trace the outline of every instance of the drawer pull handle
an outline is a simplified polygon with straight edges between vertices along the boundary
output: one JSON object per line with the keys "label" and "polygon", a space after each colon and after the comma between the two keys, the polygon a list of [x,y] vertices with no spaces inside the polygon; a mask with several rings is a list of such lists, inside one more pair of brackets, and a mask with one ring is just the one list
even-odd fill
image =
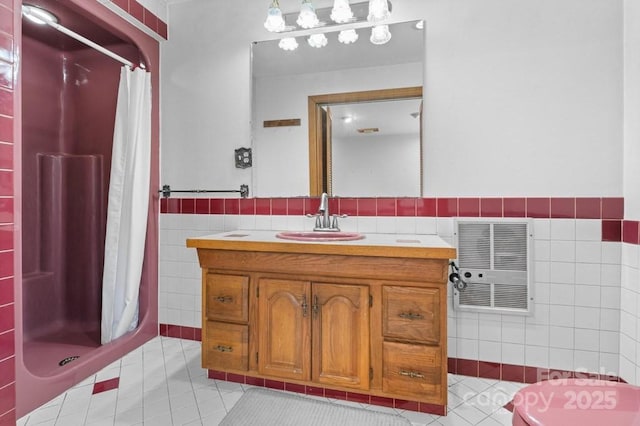
{"label": "drawer pull handle", "polygon": [[216,351],[223,352],[232,352],[233,350],[234,349],[230,346],[227,346],[219,345],[214,348]]}
{"label": "drawer pull handle", "polygon": [[216,300],[221,303],[230,303],[233,301],[233,297],[229,296],[220,296],[216,297]]}
{"label": "drawer pull handle", "polygon": [[423,374],[411,371],[400,370],[399,373],[400,375],[412,378],[424,378],[424,376]]}
{"label": "drawer pull handle", "polygon": [[402,318],[411,320],[424,319],[424,317],[422,314],[410,312],[406,313],[407,312],[403,312],[398,315]]}

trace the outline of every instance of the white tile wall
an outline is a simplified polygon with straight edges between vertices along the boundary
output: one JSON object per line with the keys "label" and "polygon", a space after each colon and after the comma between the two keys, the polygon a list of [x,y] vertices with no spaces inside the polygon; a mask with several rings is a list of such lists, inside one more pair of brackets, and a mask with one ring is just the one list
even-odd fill
{"label": "white tile wall", "polygon": [[[585,370],[620,375],[630,382],[640,376],[640,329],[638,269],[640,253],[637,246],[601,241],[601,222],[597,220],[577,219],[534,219],[534,312],[529,317],[454,311],[450,301],[448,313],[448,348],[450,357],[569,370]],[[186,238],[241,228],[282,230],[291,229],[312,229],[314,220],[296,216],[162,214],[160,222],[161,239],[160,288],[160,323],[200,328],[201,306],[200,272],[195,250],[185,248]],[[342,229],[351,231],[393,233],[436,233],[449,243],[453,243],[454,220],[449,218],[357,217],[349,217],[340,223]]]}
{"label": "white tile wall", "polygon": [[640,246],[623,243],[621,247],[621,273],[622,287],[620,291],[620,311],[619,324],[615,324],[611,317],[609,327],[618,325],[620,342],[619,347],[619,363],[621,376],[630,383],[638,385],[640,381],[640,269]]}
{"label": "white tile wall", "polygon": [[[619,265],[621,257],[620,243],[601,242],[601,224],[600,220],[572,219],[534,219],[534,278],[533,293],[535,300],[534,313],[526,317],[499,315],[497,321],[488,320],[485,314],[478,314],[479,359],[485,361],[572,370],[585,370],[593,372],[619,373],[619,363],[616,356],[619,350],[619,324],[621,293]],[[449,337],[458,340],[457,353],[451,357],[466,358],[460,351],[460,341],[464,338],[466,347],[470,346],[469,331],[460,327],[461,319],[465,314],[453,310],[450,305],[450,323],[458,323],[457,334],[449,330]],[[500,351],[495,350],[496,342],[502,346]]]}

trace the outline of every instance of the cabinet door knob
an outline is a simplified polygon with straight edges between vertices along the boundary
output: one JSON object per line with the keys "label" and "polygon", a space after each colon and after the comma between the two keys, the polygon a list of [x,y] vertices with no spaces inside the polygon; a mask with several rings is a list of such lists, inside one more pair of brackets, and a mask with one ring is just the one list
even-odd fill
{"label": "cabinet door knob", "polygon": [[424,319],[424,317],[422,314],[410,312],[403,312],[398,315],[402,318],[412,320],[420,319]]}
{"label": "cabinet door knob", "polygon": [[234,349],[230,346],[227,346],[219,345],[214,348],[216,351],[223,352],[232,352],[233,350]]}
{"label": "cabinet door knob", "polygon": [[400,370],[399,373],[400,375],[408,377],[413,379],[414,378],[424,378],[424,376],[423,374],[412,371],[410,371]]}
{"label": "cabinet door knob", "polygon": [[221,303],[230,303],[233,301],[233,297],[229,296],[220,296],[216,297],[216,300]]}

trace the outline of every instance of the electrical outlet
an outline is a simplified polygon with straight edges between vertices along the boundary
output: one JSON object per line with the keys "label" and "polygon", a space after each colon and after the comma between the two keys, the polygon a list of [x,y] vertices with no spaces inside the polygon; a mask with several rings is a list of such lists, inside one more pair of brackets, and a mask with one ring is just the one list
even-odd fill
{"label": "electrical outlet", "polygon": [[240,148],[235,150],[235,167],[244,169],[252,166],[252,152],[251,148]]}

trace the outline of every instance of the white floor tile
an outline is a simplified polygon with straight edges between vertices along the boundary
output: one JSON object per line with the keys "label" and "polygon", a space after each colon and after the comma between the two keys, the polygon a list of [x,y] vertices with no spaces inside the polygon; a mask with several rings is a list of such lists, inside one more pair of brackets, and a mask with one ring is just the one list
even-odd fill
{"label": "white floor tile", "polygon": [[43,407],[30,415],[28,425],[32,425],[43,424],[49,422],[55,421],[58,416],[61,406],[59,405],[49,405]]}
{"label": "white floor tile", "polygon": [[216,426],[220,423],[227,413],[225,410],[221,410],[223,411],[217,411],[211,414],[204,417],[202,417],[202,425],[205,426]]}
{"label": "white floor tile", "polygon": [[468,426],[473,425],[467,421],[463,418],[454,412],[450,412],[444,417],[439,417],[437,420],[438,424],[444,426]]}
{"label": "white floor tile", "polygon": [[86,419],[86,414],[73,414],[71,415],[58,417],[58,418],[55,424],[57,426],[81,426],[85,425]]}
{"label": "white floor tile", "polygon": [[[85,426],[89,425],[132,426],[172,426],[176,425],[201,426],[217,426],[250,386],[209,379],[206,370],[200,366],[201,343],[173,338],[158,337],[75,386],[18,421],[18,426]],[[444,417],[409,411],[312,396],[307,397],[337,404],[364,408],[404,416],[415,426],[502,426],[511,425],[511,413],[502,408],[524,384],[466,377],[449,374],[448,416]],[[116,377],[120,378],[118,388],[93,395],[93,383]]]}
{"label": "white floor tile", "polygon": [[200,421],[201,417],[197,405],[193,404],[193,405],[184,406],[175,410],[172,406],[171,414],[172,419],[174,425],[181,425],[190,423],[196,421]]}
{"label": "white floor tile", "polygon": [[490,416],[493,420],[495,420],[500,424],[504,426],[511,426],[512,424],[512,413],[507,410],[503,408],[498,410]]}
{"label": "white floor tile", "polygon": [[143,410],[142,401],[133,399],[128,400],[120,402],[118,402],[116,409],[116,420],[118,420],[119,424],[129,424],[138,423],[143,421]]}
{"label": "white floor tile", "polygon": [[453,412],[461,417],[466,420],[469,424],[475,425],[479,423],[489,415],[485,413],[472,405],[468,404],[462,404],[454,409]]}
{"label": "white floor tile", "polygon": [[429,414],[411,411],[401,411],[399,414],[408,419],[414,426],[423,425],[429,425],[433,423],[438,416],[434,416]]}
{"label": "white floor tile", "polygon": [[114,426],[115,424],[115,418],[113,417],[109,417],[111,418],[107,418],[94,420],[87,419],[86,423],[84,423],[88,426]]}
{"label": "white floor tile", "polygon": [[502,423],[501,423],[494,419],[490,417],[488,417],[479,423],[478,422],[478,426],[503,426]]}
{"label": "white floor tile", "polygon": [[244,393],[241,391],[236,391],[234,392],[221,392],[221,397],[223,401],[224,405],[228,412],[231,408],[232,408],[241,397]]}

